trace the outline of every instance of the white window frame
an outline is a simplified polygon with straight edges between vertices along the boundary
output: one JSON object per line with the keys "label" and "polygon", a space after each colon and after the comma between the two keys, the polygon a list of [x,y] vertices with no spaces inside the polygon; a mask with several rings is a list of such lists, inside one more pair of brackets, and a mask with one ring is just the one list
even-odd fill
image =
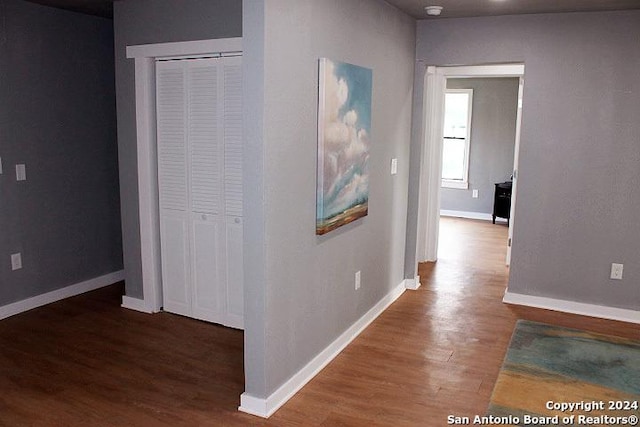
{"label": "white window frame", "polygon": [[[444,94],[457,93],[465,93],[469,95],[468,99],[467,134],[465,140],[465,145],[463,171],[463,180],[442,179],[441,186],[442,188],[465,189],[469,189],[469,168],[470,156],[471,128],[473,108],[473,89],[446,89]],[[443,145],[444,143],[444,135],[443,137]]]}

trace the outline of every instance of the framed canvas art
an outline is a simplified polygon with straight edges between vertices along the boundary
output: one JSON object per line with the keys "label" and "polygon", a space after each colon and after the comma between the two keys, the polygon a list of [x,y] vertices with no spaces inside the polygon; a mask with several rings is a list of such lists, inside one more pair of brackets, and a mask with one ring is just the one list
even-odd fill
{"label": "framed canvas art", "polygon": [[372,70],[352,64],[321,58],[319,62],[318,148],[317,183],[316,234],[321,235],[363,217],[368,214],[369,185],[369,159],[371,122]]}

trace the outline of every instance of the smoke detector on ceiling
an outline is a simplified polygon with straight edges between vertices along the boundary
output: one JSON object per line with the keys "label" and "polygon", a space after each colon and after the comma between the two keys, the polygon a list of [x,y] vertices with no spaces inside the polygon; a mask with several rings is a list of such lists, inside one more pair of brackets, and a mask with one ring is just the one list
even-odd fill
{"label": "smoke detector on ceiling", "polygon": [[443,7],[441,6],[427,6],[425,8],[427,15],[434,16],[438,16],[441,14]]}

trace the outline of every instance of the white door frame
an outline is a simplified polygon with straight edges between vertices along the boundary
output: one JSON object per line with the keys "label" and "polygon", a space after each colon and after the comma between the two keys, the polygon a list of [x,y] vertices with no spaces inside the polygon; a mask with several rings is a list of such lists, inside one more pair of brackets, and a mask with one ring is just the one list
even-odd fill
{"label": "white door frame", "polygon": [[[511,238],[514,225],[515,201],[515,195],[517,184],[518,151],[520,146],[520,128],[522,113],[522,95],[524,71],[524,64],[502,64],[498,65],[460,66],[445,67],[427,66],[424,82],[425,87],[423,105],[422,150],[418,207],[418,235],[416,241],[416,269],[419,262],[428,261],[432,262],[437,260],[437,254],[439,227],[441,174],[442,162],[442,144],[444,103],[444,96],[447,78],[472,78],[515,77],[520,78],[520,83],[516,132],[514,163],[514,177],[509,236]],[[510,261],[510,247],[507,260]]]}
{"label": "white door frame", "polygon": [[514,222],[517,188],[518,182],[519,158],[521,135],[522,112],[524,85],[524,77],[520,76],[519,81],[518,100],[517,109],[514,152],[513,181],[512,192],[511,197],[510,216],[508,234],[508,243],[506,259],[506,264],[508,267],[511,263],[512,246],[514,227]]}
{"label": "white door frame", "polygon": [[128,58],[135,58],[135,85],[136,107],[138,193],[143,295],[143,300],[123,296],[123,307],[129,308],[149,313],[159,312],[163,304],[161,268],[159,210],[157,168],[155,60],[161,58],[184,58],[192,56],[216,56],[237,55],[242,53],[242,38],[227,38],[195,41],[127,46],[126,53]]}

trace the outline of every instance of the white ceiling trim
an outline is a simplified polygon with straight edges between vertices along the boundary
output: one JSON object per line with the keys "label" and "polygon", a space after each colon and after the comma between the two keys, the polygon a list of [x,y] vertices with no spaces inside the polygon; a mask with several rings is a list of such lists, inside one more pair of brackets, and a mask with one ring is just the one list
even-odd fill
{"label": "white ceiling trim", "polygon": [[438,72],[447,77],[465,78],[484,77],[520,77],[524,75],[525,64],[497,64],[495,65],[461,66],[441,67],[437,67]]}
{"label": "white ceiling trim", "polygon": [[127,58],[159,58],[177,56],[200,55],[215,53],[235,53],[242,52],[242,37],[236,38],[214,39],[182,42],[163,43],[127,46],[126,50]]}

